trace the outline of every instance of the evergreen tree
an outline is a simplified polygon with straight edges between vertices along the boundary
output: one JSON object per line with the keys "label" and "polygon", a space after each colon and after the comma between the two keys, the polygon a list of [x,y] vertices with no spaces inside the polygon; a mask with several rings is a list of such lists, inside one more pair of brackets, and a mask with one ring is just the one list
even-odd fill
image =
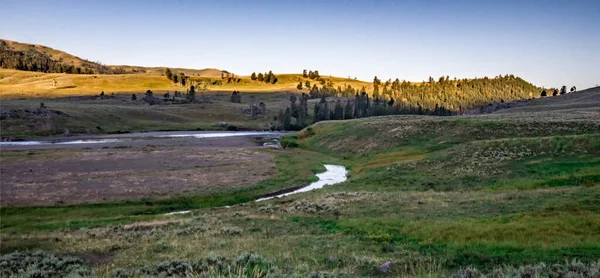
{"label": "evergreen tree", "polygon": [[307,82],[306,80],[304,86],[309,89],[311,88],[311,84],[310,81],[307,80]]}
{"label": "evergreen tree", "polygon": [[264,77],[263,73],[259,73],[257,79],[258,81],[262,82],[264,81]]}
{"label": "evergreen tree", "polygon": [[344,113],[342,105],[340,100],[338,99],[335,106],[334,111],[334,120],[342,120],[344,117]]}
{"label": "evergreen tree", "polygon": [[180,77],[179,79],[182,86],[185,86],[186,84],[186,77],[184,73],[180,73]]}
{"label": "evergreen tree", "polygon": [[297,89],[300,90],[301,90],[303,85],[302,86],[302,82],[299,82],[298,86],[297,84]]}
{"label": "evergreen tree", "polygon": [[297,123],[300,127],[302,127],[306,126],[306,122],[308,110],[307,104],[308,100],[308,95],[304,93],[303,92],[300,98],[300,102],[298,114]]}
{"label": "evergreen tree", "polygon": [[374,82],[373,97],[375,98],[379,97],[379,86],[378,84]]}
{"label": "evergreen tree", "polygon": [[285,112],[282,108],[279,112],[279,123],[282,129],[285,129]]}
{"label": "evergreen tree", "polygon": [[558,89],[554,89],[553,92],[553,96],[557,96],[559,93]]}
{"label": "evergreen tree", "polygon": [[251,75],[251,80],[255,81],[256,79],[257,81],[257,77],[255,72],[254,71]]}
{"label": "evergreen tree", "polygon": [[230,101],[233,103],[241,103],[241,95],[239,91],[233,91],[231,97],[230,96]]}
{"label": "evergreen tree", "polygon": [[284,129],[291,129],[291,119],[292,117],[290,108],[286,108],[285,112],[284,121]]}
{"label": "evergreen tree", "polygon": [[173,76],[172,74],[173,81],[174,83],[178,83],[178,77],[175,73]]}
{"label": "evergreen tree", "polygon": [[297,99],[297,97],[293,94],[291,94],[289,100],[290,100],[291,112],[292,113],[291,116],[296,118],[299,117],[299,108],[296,103]]}
{"label": "evergreen tree", "polygon": [[302,74],[303,78],[308,78],[307,70],[305,68],[303,71],[303,76]]}
{"label": "evergreen tree", "polygon": [[346,103],[346,105],[344,111],[344,119],[352,119],[353,117],[353,107],[350,99],[348,99]]}
{"label": "evergreen tree", "polygon": [[170,69],[168,68],[166,68],[165,73],[166,77],[170,80],[172,80],[173,76],[172,78],[173,75]]}
{"label": "evergreen tree", "polygon": [[547,95],[547,94],[546,90],[543,90],[541,94],[541,97],[546,97]]}
{"label": "evergreen tree", "polygon": [[192,85],[189,90],[187,98],[189,102],[193,102],[192,103],[196,101],[196,96],[195,87]]}
{"label": "evergreen tree", "polygon": [[566,86],[563,85],[561,88],[560,93],[562,95],[567,93],[567,89]]}

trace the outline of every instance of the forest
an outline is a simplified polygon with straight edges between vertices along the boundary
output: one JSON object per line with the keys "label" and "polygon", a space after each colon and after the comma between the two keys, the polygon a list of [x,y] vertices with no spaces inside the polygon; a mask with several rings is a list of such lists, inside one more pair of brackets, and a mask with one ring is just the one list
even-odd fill
{"label": "forest", "polygon": [[[507,74],[497,76],[493,78],[488,77],[468,79],[452,79],[448,76],[442,76],[437,81],[431,77],[425,82],[420,83],[401,81],[397,78],[393,81],[389,80],[384,82],[375,77],[373,83],[372,98],[387,101],[393,100],[410,106],[433,110],[437,106],[446,108],[452,111],[461,112],[465,110],[492,102],[503,102],[540,96],[541,89],[519,77]],[[318,98],[325,96],[353,97],[357,94],[365,93],[365,88],[354,88],[350,86],[337,86],[330,80],[320,78],[322,87],[314,83],[309,92],[310,98]]]}

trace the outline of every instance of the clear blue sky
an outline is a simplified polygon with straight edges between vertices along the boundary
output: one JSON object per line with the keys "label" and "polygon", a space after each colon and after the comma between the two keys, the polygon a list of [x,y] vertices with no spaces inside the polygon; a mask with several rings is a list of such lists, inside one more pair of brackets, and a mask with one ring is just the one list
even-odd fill
{"label": "clear blue sky", "polygon": [[426,80],[429,76],[476,77],[513,73],[540,86],[554,87],[575,85],[580,89],[600,84],[600,1],[497,1],[476,0],[472,1],[291,1],[133,1],[60,1],[0,0],[0,38],[46,45],[88,59],[110,64],[199,68],[211,67],[225,69],[241,75],[272,69],[276,73],[300,72],[305,68],[319,70],[322,75],[350,76],[365,80],[395,78],[417,81]]}

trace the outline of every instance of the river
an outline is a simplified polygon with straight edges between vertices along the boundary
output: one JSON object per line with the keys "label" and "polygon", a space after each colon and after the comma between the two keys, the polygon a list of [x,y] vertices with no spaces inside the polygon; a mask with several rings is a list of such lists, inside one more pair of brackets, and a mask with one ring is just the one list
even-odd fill
{"label": "river", "polygon": [[[57,148],[65,148],[112,147],[119,146],[123,147],[128,146],[143,146],[149,144],[194,144],[194,140],[201,139],[206,140],[223,138],[246,137],[254,137],[277,138],[287,133],[285,132],[238,131],[170,131],[166,132],[146,132],[119,134],[97,135],[80,135],[74,136],[52,137],[19,141],[10,141],[0,142],[0,146],[2,150],[30,149]],[[224,147],[236,146],[235,142]],[[243,144],[244,148],[249,145]],[[215,140],[210,141],[215,143]]]}

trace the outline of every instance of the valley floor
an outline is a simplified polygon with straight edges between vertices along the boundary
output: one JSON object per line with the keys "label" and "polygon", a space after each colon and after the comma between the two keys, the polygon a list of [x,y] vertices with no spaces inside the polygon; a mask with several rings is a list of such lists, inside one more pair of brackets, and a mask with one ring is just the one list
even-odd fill
{"label": "valley floor", "polygon": [[[282,139],[287,145],[299,147],[280,150],[237,150],[251,161],[248,170],[264,174],[250,178],[244,188],[228,189],[158,199],[150,198],[136,201],[38,207],[2,206],[0,227],[2,276],[18,273],[51,272],[58,276],[77,274],[112,277],[148,276],[215,277],[482,277],[597,277],[600,273],[600,121],[598,104],[581,108],[543,109],[484,115],[451,117],[393,116],[319,123]],[[252,202],[259,196],[278,189],[301,185],[315,180],[314,174],[324,171],[324,163],[343,165],[350,169],[348,181],[315,191],[259,202]],[[212,151],[181,151],[145,167],[178,168],[167,175],[179,179],[211,172],[202,167],[186,169],[178,163],[192,167],[203,160],[210,162],[217,159]],[[114,161],[153,159],[154,155],[173,151],[160,149],[146,150],[126,149]],[[19,161],[11,166],[32,164],[54,151],[29,156],[14,152],[2,152],[2,161]],[[224,175],[248,175],[235,163]],[[88,167],[82,155],[92,151],[86,150],[69,161]],[[101,160],[111,159],[110,149],[98,151],[97,158]],[[189,214],[165,215],[166,211],[192,210]],[[218,186],[207,178],[207,185]],[[85,175],[80,180],[96,179]],[[185,163],[188,156],[195,162]],[[124,162],[123,169],[133,166]],[[3,178],[2,189],[8,188]]]}

